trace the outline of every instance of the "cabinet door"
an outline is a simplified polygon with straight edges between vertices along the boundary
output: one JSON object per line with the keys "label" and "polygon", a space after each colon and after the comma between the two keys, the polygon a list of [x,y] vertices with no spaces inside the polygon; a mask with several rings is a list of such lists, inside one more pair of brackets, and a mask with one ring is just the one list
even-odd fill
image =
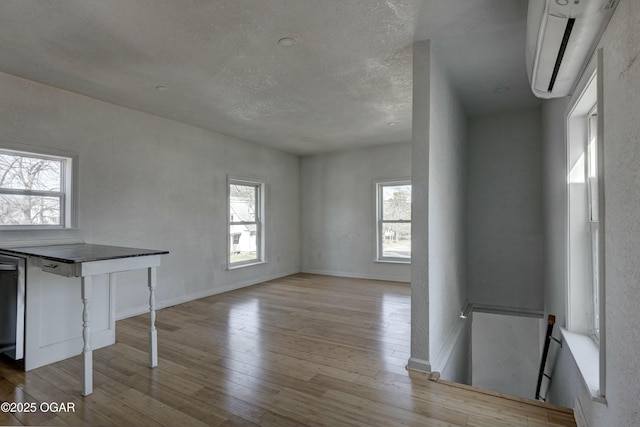
{"label": "cabinet door", "polygon": [[[26,284],[27,288],[25,348],[24,364],[27,371],[74,356],[81,354],[83,347],[82,327],[83,323],[83,305],[81,297],[81,277],[67,277],[48,272],[40,267],[41,261],[35,257],[28,257],[26,264]],[[90,303],[90,341],[93,350],[115,343],[115,285],[108,274],[93,276],[93,295]]]}

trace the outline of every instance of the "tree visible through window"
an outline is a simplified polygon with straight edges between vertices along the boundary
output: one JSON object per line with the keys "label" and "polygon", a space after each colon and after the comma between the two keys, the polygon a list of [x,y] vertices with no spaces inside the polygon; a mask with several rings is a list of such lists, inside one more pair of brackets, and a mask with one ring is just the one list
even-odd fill
{"label": "tree visible through window", "polygon": [[408,180],[398,182],[382,182],[377,184],[377,198],[378,238],[377,259],[383,261],[391,261],[410,262],[411,258],[411,184]]}
{"label": "tree visible through window", "polygon": [[0,226],[64,226],[67,197],[66,193],[68,174],[66,172],[68,164],[71,160],[67,158],[48,156],[41,156],[37,154],[0,150]]}

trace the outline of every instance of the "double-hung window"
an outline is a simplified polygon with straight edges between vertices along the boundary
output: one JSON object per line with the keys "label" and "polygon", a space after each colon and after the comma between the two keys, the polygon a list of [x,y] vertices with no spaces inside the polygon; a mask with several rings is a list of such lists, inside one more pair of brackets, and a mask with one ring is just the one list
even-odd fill
{"label": "double-hung window", "polygon": [[72,182],[71,175],[73,158],[28,152],[0,149],[0,228],[62,228],[71,226],[72,214]]}
{"label": "double-hung window", "polygon": [[381,261],[411,263],[411,182],[407,180],[376,183],[377,205],[377,260]]}
{"label": "double-hung window", "polygon": [[601,235],[599,206],[601,198],[599,194],[599,155],[597,98],[596,89],[597,74],[594,74],[583,93],[569,115],[568,129],[569,133],[568,146],[568,269],[569,295],[568,308],[568,326],[570,330],[593,337],[596,343],[599,339],[601,321],[600,317],[601,267],[602,263],[600,241]]}
{"label": "double-hung window", "polygon": [[601,99],[601,76],[598,71],[602,65],[602,51],[598,52],[578,86],[567,119],[567,308],[566,329],[564,336],[593,398],[603,399],[606,394],[606,334],[604,310],[605,283],[604,266],[604,242],[606,213],[604,209],[604,168],[603,113]]}
{"label": "double-hung window", "polygon": [[228,209],[229,213],[228,232],[228,267],[232,268],[264,262],[264,182],[242,179],[228,178]]}

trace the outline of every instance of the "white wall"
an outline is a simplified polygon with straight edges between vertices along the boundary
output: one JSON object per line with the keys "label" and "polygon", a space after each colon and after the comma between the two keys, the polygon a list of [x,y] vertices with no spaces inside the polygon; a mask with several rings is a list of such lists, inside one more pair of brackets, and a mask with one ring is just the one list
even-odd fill
{"label": "white wall", "polygon": [[[5,142],[63,149],[79,153],[79,201],[78,224],[80,231],[56,232],[54,238],[81,237],[92,243],[170,250],[158,273],[158,306],[176,303],[299,271],[299,159],[295,156],[165,119],[105,103],[5,74],[0,74],[0,146]],[[263,177],[267,182],[267,264],[231,271],[222,271],[226,260],[226,175],[230,174]],[[146,288],[133,281],[145,281],[143,273],[132,272],[119,274],[117,294],[117,312],[120,316],[144,311],[148,297]],[[34,240],[53,235],[34,231],[27,237]],[[4,232],[0,237],[5,242],[16,237],[16,233]]]}
{"label": "white wall", "polygon": [[541,333],[541,320],[537,318],[474,312],[472,318],[472,385],[499,392],[531,399],[534,399],[540,362],[541,347],[539,338]]}
{"label": "white wall", "polygon": [[[569,351],[561,351],[554,373],[554,381],[551,390],[553,401],[572,406],[582,414],[589,427],[640,425],[640,407],[638,403],[640,384],[637,380],[640,369],[640,313],[640,281],[640,229],[639,224],[640,200],[640,170],[638,161],[640,157],[640,123],[637,113],[640,109],[640,50],[640,2],[633,0],[621,0],[600,42],[604,56],[604,111],[598,113],[604,115],[605,244],[606,334],[606,405],[591,400]],[[554,164],[546,170],[547,182],[546,203],[550,206],[549,210],[546,240],[548,251],[562,252],[561,243],[551,234],[560,229],[566,233],[558,183],[554,181],[566,173],[561,164]],[[565,114],[557,114],[561,105],[545,105],[545,144],[549,153],[559,153],[558,138]],[[546,304],[547,311],[562,311],[564,306],[555,302],[562,294],[565,284],[558,272],[567,265],[547,263],[548,290]],[[563,137],[562,148],[566,144]]]}
{"label": "white wall", "polygon": [[566,326],[566,292],[563,284],[566,283],[567,271],[566,258],[567,254],[566,241],[567,193],[566,152],[566,129],[564,120],[558,119],[565,115],[568,107],[568,97],[544,102],[542,110],[543,145],[543,183],[544,215],[544,268],[545,298],[545,313],[556,315],[556,325]]}
{"label": "white wall", "polygon": [[469,126],[468,196],[467,217],[468,235],[467,246],[469,299],[472,303],[532,310],[542,310],[544,293],[542,247],[542,205],[541,164],[542,148],[541,118],[539,109],[535,108],[472,119]]}
{"label": "white wall", "polygon": [[306,272],[344,276],[403,281],[410,281],[410,265],[375,262],[376,256],[376,200],[375,181],[411,177],[411,148],[408,143],[306,156],[301,159],[301,210],[304,226],[302,230],[302,270]]}
{"label": "white wall", "polygon": [[[466,166],[466,116],[444,70],[438,61],[437,52],[429,41],[414,43],[414,87],[412,169],[413,188],[412,239],[412,347],[409,367],[415,369],[432,369],[446,372],[451,378],[463,376],[467,366],[464,348],[464,339],[458,339],[464,330],[458,317],[467,299],[465,222]],[[450,360],[455,361],[456,367],[447,366]]]}
{"label": "white wall", "polygon": [[442,353],[449,358],[440,369],[441,377],[448,380],[464,384],[472,384],[472,353],[471,349],[472,341],[472,323],[468,317],[466,320],[459,319],[448,335],[451,340],[451,343],[446,343],[442,348]]}
{"label": "white wall", "polygon": [[[450,335],[456,328],[460,312],[467,300],[466,251],[466,201],[467,183],[465,166],[467,162],[467,118],[443,68],[438,61],[437,50],[434,50],[435,54],[431,63],[431,95],[429,186],[429,297],[430,335],[432,355],[436,368],[443,371],[449,362],[450,354],[442,354],[442,348],[448,340],[453,339]],[[465,362],[459,369],[467,368]],[[455,347],[449,351],[456,352]]]}

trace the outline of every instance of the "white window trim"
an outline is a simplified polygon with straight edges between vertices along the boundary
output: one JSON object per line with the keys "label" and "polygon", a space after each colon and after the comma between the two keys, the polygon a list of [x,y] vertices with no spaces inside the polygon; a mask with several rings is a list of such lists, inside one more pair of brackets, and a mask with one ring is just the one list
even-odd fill
{"label": "white window trim", "polygon": [[[401,179],[383,180],[375,181],[376,207],[375,206],[376,232],[376,255],[375,262],[384,263],[407,264],[411,264],[411,258],[385,257],[382,255],[383,251],[382,244],[382,228],[383,224],[382,217],[382,190],[384,186],[403,185],[412,185],[411,178],[399,178]],[[393,221],[399,223],[412,223],[411,219],[407,220]]]}
{"label": "white window trim", "polygon": [[[265,214],[266,186],[266,181],[262,179],[227,175],[226,196],[227,207],[226,224],[226,262],[227,270],[234,270],[247,267],[264,264],[266,263],[265,228]],[[231,254],[231,225],[230,186],[234,184],[253,186],[258,186],[258,196],[256,218],[257,234],[258,238],[257,247],[257,259],[232,263],[230,258]]]}
{"label": "white window trim", "polygon": [[37,147],[23,144],[19,144],[0,140],[0,151],[9,152],[27,157],[59,160],[63,160],[62,177],[62,192],[56,192],[25,191],[19,190],[5,191],[5,193],[22,194],[51,195],[61,198],[61,223],[56,225],[30,225],[26,224],[18,225],[0,225],[0,231],[17,230],[25,231],[36,230],[54,230],[69,229],[77,227],[77,218],[78,158],[78,154],[73,152],[46,147]]}
{"label": "white window trim", "polygon": [[[587,115],[588,135],[586,164],[587,162],[587,171],[586,175],[589,205],[589,224],[591,237],[592,263],[592,282],[593,304],[592,308],[593,316],[590,334],[596,345],[599,346],[600,335],[599,308],[599,301],[600,279],[599,272],[602,263],[599,249],[601,240],[599,215],[600,209],[600,199],[599,195],[600,183],[602,180],[600,175],[602,168],[596,163],[595,168],[595,172],[597,180],[595,184],[596,192],[594,201],[593,186],[591,179],[591,154],[590,149],[592,133],[593,119],[595,116],[596,136],[596,145],[595,150],[597,163],[601,155],[601,148],[599,144],[600,139],[597,130],[599,127],[596,102],[591,110]],[[597,218],[593,219],[593,214],[594,202],[596,205]]]}
{"label": "white window trim", "polygon": [[[567,218],[566,250],[567,254],[567,284],[566,288],[567,322],[568,336],[582,335],[593,343],[593,346],[569,346],[593,400],[606,403],[606,349],[605,306],[605,253],[604,168],[604,119],[603,96],[603,55],[600,47],[585,70],[574,92],[566,117],[567,177],[571,169],[570,158],[571,137],[586,132],[578,130],[580,119],[584,122],[595,105],[598,112],[597,118],[598,186],[598,211],[599,221],[597,229],[598,235],[598,265],[599,333],[597,337],[593,332],[593,325],[576,324],[571,294],[580,296],[580,291],[571,284],[571,217],[569,184],[567,184],[566,210]],[[593,295],[593,284],[589,282],[588,287]],[[594,385],[593,377],[598,379]],[[577,333],[578,328],[583,332]]]}

